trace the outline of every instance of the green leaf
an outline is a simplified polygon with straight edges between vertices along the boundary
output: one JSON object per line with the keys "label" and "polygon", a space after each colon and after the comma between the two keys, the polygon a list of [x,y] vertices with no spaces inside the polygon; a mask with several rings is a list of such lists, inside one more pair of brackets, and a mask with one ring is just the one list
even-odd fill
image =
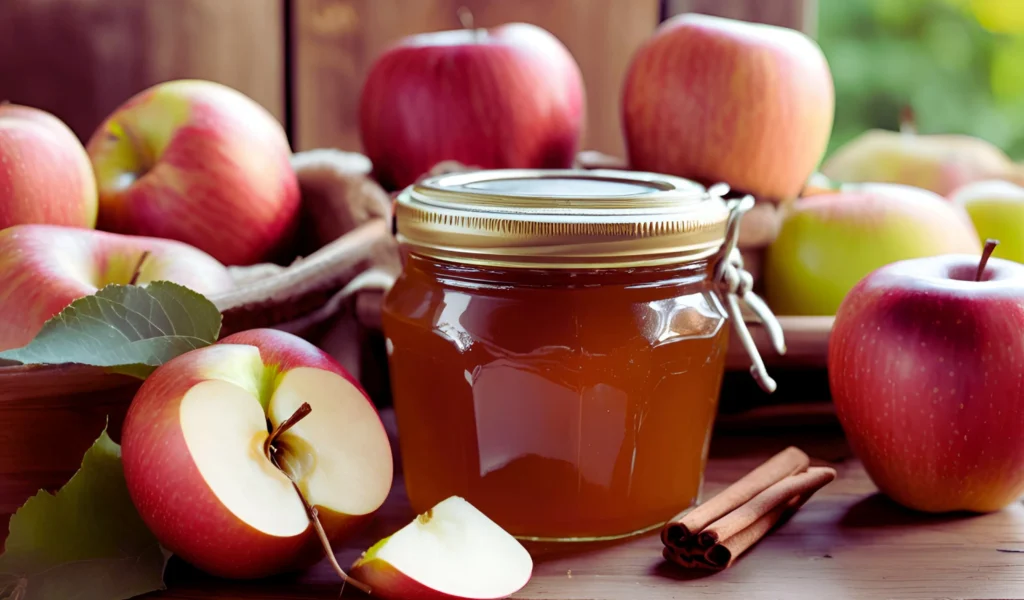
{"label": "green leaf", "polygon": [[164,588],[163,573],[168,558],[135,509],[125,483],[119,448],[104,431],[85,455],[81,468],[56,495],[41,491],[23,505],[11,519],[5,554],[0,555],[0,600],[120,600]]}
{"label": "green leaf", "polygon": [[124,285],[109,285],[90,296],[78,299],[45,323],[42,329],[28,345],[0,353],[0,358],[28,364],[50,364],[75,363],[104,367],[114,367],[115,371],[144,377],[154,368],[183,353],[215,342],[220,331],[221,316],[215,305],[200,294],[174,283],[159,280],[146,286]]}

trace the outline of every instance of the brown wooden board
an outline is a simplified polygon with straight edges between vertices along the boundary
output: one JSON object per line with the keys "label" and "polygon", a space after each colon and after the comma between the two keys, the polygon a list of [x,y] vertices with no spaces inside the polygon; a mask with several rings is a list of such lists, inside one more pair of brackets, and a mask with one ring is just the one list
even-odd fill
{"label": "brown wooden board", "polygon": [[[608,600],[706,598],[1011,598],[1024,597],[1024,504],[1019,503],[997,513],[981,516],[929,516],[904,510],[877,493],[858,461],[853,459],[838,429],[817,429],[813,432],[753,437],[716,435],[708,468],[706,491],[711,494],[740,477],[775,452],[795,442],[819,462],[832,464],[839,472],[839,478],[811,499],[792,520],[751,549],[729,570],[713,575],[683,571],[661,560],[661,542],[656,534],[605,546],[570,546],[560,549],[531,547],[535,560],[534,578],[515,598],[539,600]],[[168,574],[170,590],[149,597],[166,600],[315,599],[337,598],[340,585],[324,563],[302,575],[254,582],[226,582],[209,578],[173,561]],[[393,532],[413,518],[400,481],[368,532],[336,552],[342,565],[350,565],[369,544]],[[349,587],[344,597],[361,597]]]}
{"label": "brown wooden board", "polygon": [[156,83],[179,78],[209,79],[229,85],[253,98],[281,120],[284,116],[284,0],[57,0],[35,1],[1,0],[0,13],[0,100],[38,107],[58,115],[83,139],[87,139],[106,116],[132,95]]}

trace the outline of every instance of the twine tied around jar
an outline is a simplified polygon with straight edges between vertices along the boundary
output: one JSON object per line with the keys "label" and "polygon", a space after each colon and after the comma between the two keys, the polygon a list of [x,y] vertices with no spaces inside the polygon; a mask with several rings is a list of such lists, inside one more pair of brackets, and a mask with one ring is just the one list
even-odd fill
{"label": "twine tied around jar", "polygon": [[[770,377],[742,314],[739,302],[743,301],[765,327],[774,349],[780,354],[785,354],[786,346],[781,326],[768,306],[753,290],[753,276],[745,270],[742,258],[737,246],[740,225],[743,215],[754,206],[754,197],[747,195],[741,198],[725,201],[729,211],[725,239],[715,268],[714,277],[729,317],[732,321],[741,343],[752,361],[750,372],[761,388],[768,393],[774,392],[777,386],[776,382]],[[706,193],[720,199],[729,192],[729,185],[720,182],[710,187]]]}

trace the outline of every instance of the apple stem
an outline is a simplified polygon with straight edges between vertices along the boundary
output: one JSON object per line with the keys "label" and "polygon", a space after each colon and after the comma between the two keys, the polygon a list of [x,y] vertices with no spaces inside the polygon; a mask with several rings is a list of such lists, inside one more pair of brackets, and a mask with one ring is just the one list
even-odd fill
{"label": "apple stem", "polygon": [[292,482],[300,496],[312,523],[318,535],[320,542],[331,565],[334,570],[342,580],[343,584],[349,583],[367,595],[371,595],[371,589],[368,585],[349,576],[338,563],[325,531],[318,517],[318,511],[308,503],[296,484],[293,479]]}
{"label": "apple stem", "polygon": [[900,116],[900,133],[907,135],[916,135],[917,133],[916,117],[915,112],[912,106],[906,105],[901,109]]}
{"label": "apple stem", "polygon": [[985,270],[988,261],[999,242],[998,240],[991,239],[987,239],[983,250],[976,275],[975,281],[980,282]]}
{"label": "apple stem", "polygon": [[264,452],[268,459],[288,478],[300,499],[317,534],[320,542],[331,565],[342,581],[343,585],[350,584],[368,595],[372,592],[369,586],[349,576],[338,563],[327,535],[318,517],[318,510],[308,502],[291,472],[279,462],[278,455],[273,446],[279,437],[312,412],[311,406],[305,401],[292,415],[275,427],[268,437],[264,444]]}
{"label": "apple stem", "polygon": [[273,446],[279,437],[312,412],[311,406],[305,401],[295,412],[284,421],[279,424],[269,435],[264,444],[264,451],[269,458],[273,459]]}
{"label": "apple stem", "polygon": [[136,285],[137,281],[140,276],[142,267],[143,265],[150,255],[150,252],[147,250],[142,253],[133,271],[132,277],[129,282],[129,285]]}

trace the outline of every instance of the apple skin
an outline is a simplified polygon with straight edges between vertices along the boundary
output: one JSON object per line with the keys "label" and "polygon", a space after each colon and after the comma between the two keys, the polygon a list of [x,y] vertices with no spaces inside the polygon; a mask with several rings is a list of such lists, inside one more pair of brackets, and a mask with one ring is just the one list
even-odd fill
{"label": "apple skin", "polygon": [[[139,513],[162,545],[203,571],[221,577],[239,579],[258,578],[307,567],[324,556],[312,524],[296,536],[269,535],[242,521],[228,510],[204,480],[187,445],[181,421],[180,408],[186,392],[203,381],[218,379],[241,385],[259,396],[267,396],[288,372],[300,366],[332,372],[351,384],[372,408],[371,401],[355,379],[331,357],[302,338],[277,330],[255,329],[228,336],[216,344],[180,355],[157,369],[143,384],[129,408],[123,427],[122,449],[126,483]],[[338,542],[362,526],[371,515],[342,515],[313,503],[331,542]],[[375,424],[386,441],[386,433],[378,418]],[[385,474],[390,489],[392,473]],[[390,469],[390,449],[386,458]]]}
{"label": "apple skin", "polygon": [[816,42],[794,30],[697,14],[685,14],[666,20],[637,52],[627,72],[622,101],[622,112],[630,165],[633,169],[666,173],[710,183],[726,182],[734,189],[769,201],[795,198],[822,157],[829,140],[834,110],[834,87],[828,64]]}
{"label": "apple skin", "polygon": [[778,315],[834,315],[843,299],[859,280],[878,267],[901,260],[952,253],[980,253],[981,243],[966,213],[943,198],[925,190],[894,184],[845,185],[841,192],[819,194],[799,199],[784,207],[779,235],[766,250],[764,272],[766,300]]}
{"label": "apple skin", "polygon": [[879,182],[905,184],[926,189],[945,196],[962,186],[980,180],[1007,178],[1024,182],[1024,172],[1010,160],[1004,152],[985,140],[964,135],[919,135],[914,133],[877,130],[870,130],[840,147],[822,165],[821,170],[828,177],[841,182]]}
{"label": "apple skin", "polygon": [[999,510],[1024,494],[1024,364],[1024,302],[1024,265],[995,258],[989,260],[983,282],[973,282],[979,259],[977,255],[948,255],[897,262],[874,271],[852,290],[838,311],[829,342],[829,378],[837,414],[851,445],[880,490],[903,505],[926,512],[966,511],[985,512]]}
{"label": "apple skin", "polygon": [[89,159],[81,143],[72,131],[54,115],[38,109],[12,104],[0,104],[0,230],[19,224],[47,224],[89,228],[95,227],[98,207],[97,186]]}
{"label": "apple skin", "polygon": [[78,228],[43,225],[19,225],[0,231],[0,315],[0,350],[20,347],[29,343],[47,320],[78,298],[92,294],[106,284],[128,284],[144,252],[150,252],[139,273],[138,284],[161,280],[176,282],[202,294],[211,295],[231,290],[235,287],[228,269],[206,253],[185,244],[169,240],[122,235]]}
{"label": "apple skin", "polygon": [[534,25],[513,23],[490,29],[445,31],[406,37],[379,57],[372,65],[360,97],[360,133],[364,151],[374,165],[376,178],[388,189],[398,189],[409,185],[442,161],[451,160],[479,168],[571,168],[580,140],[586,110],[582,75],[572,55],[553,35]]}
{"label": "apple skin", "polygon": [[95,132],[86,146],[96,174],[99,191],[99,228],[109,231],[174,239],[196,246],[228,265],[245,265],[264,260],[280,249],[294,230],[300,199],[297,179],[290,164],[291,150],[282,127],[264,108],[235,90],[209,81],[181,80],[158,84],[134,96],[114,112]]}
{"label": "apple skin", "polygon": [[965,209],[971,218],[981,238],[998,240],[999,244],[995,251],[998,257],[1024,263],[1024,187],[1008,181],[987,180],[972,183],[963,186],[950,195],[950,200]]}

